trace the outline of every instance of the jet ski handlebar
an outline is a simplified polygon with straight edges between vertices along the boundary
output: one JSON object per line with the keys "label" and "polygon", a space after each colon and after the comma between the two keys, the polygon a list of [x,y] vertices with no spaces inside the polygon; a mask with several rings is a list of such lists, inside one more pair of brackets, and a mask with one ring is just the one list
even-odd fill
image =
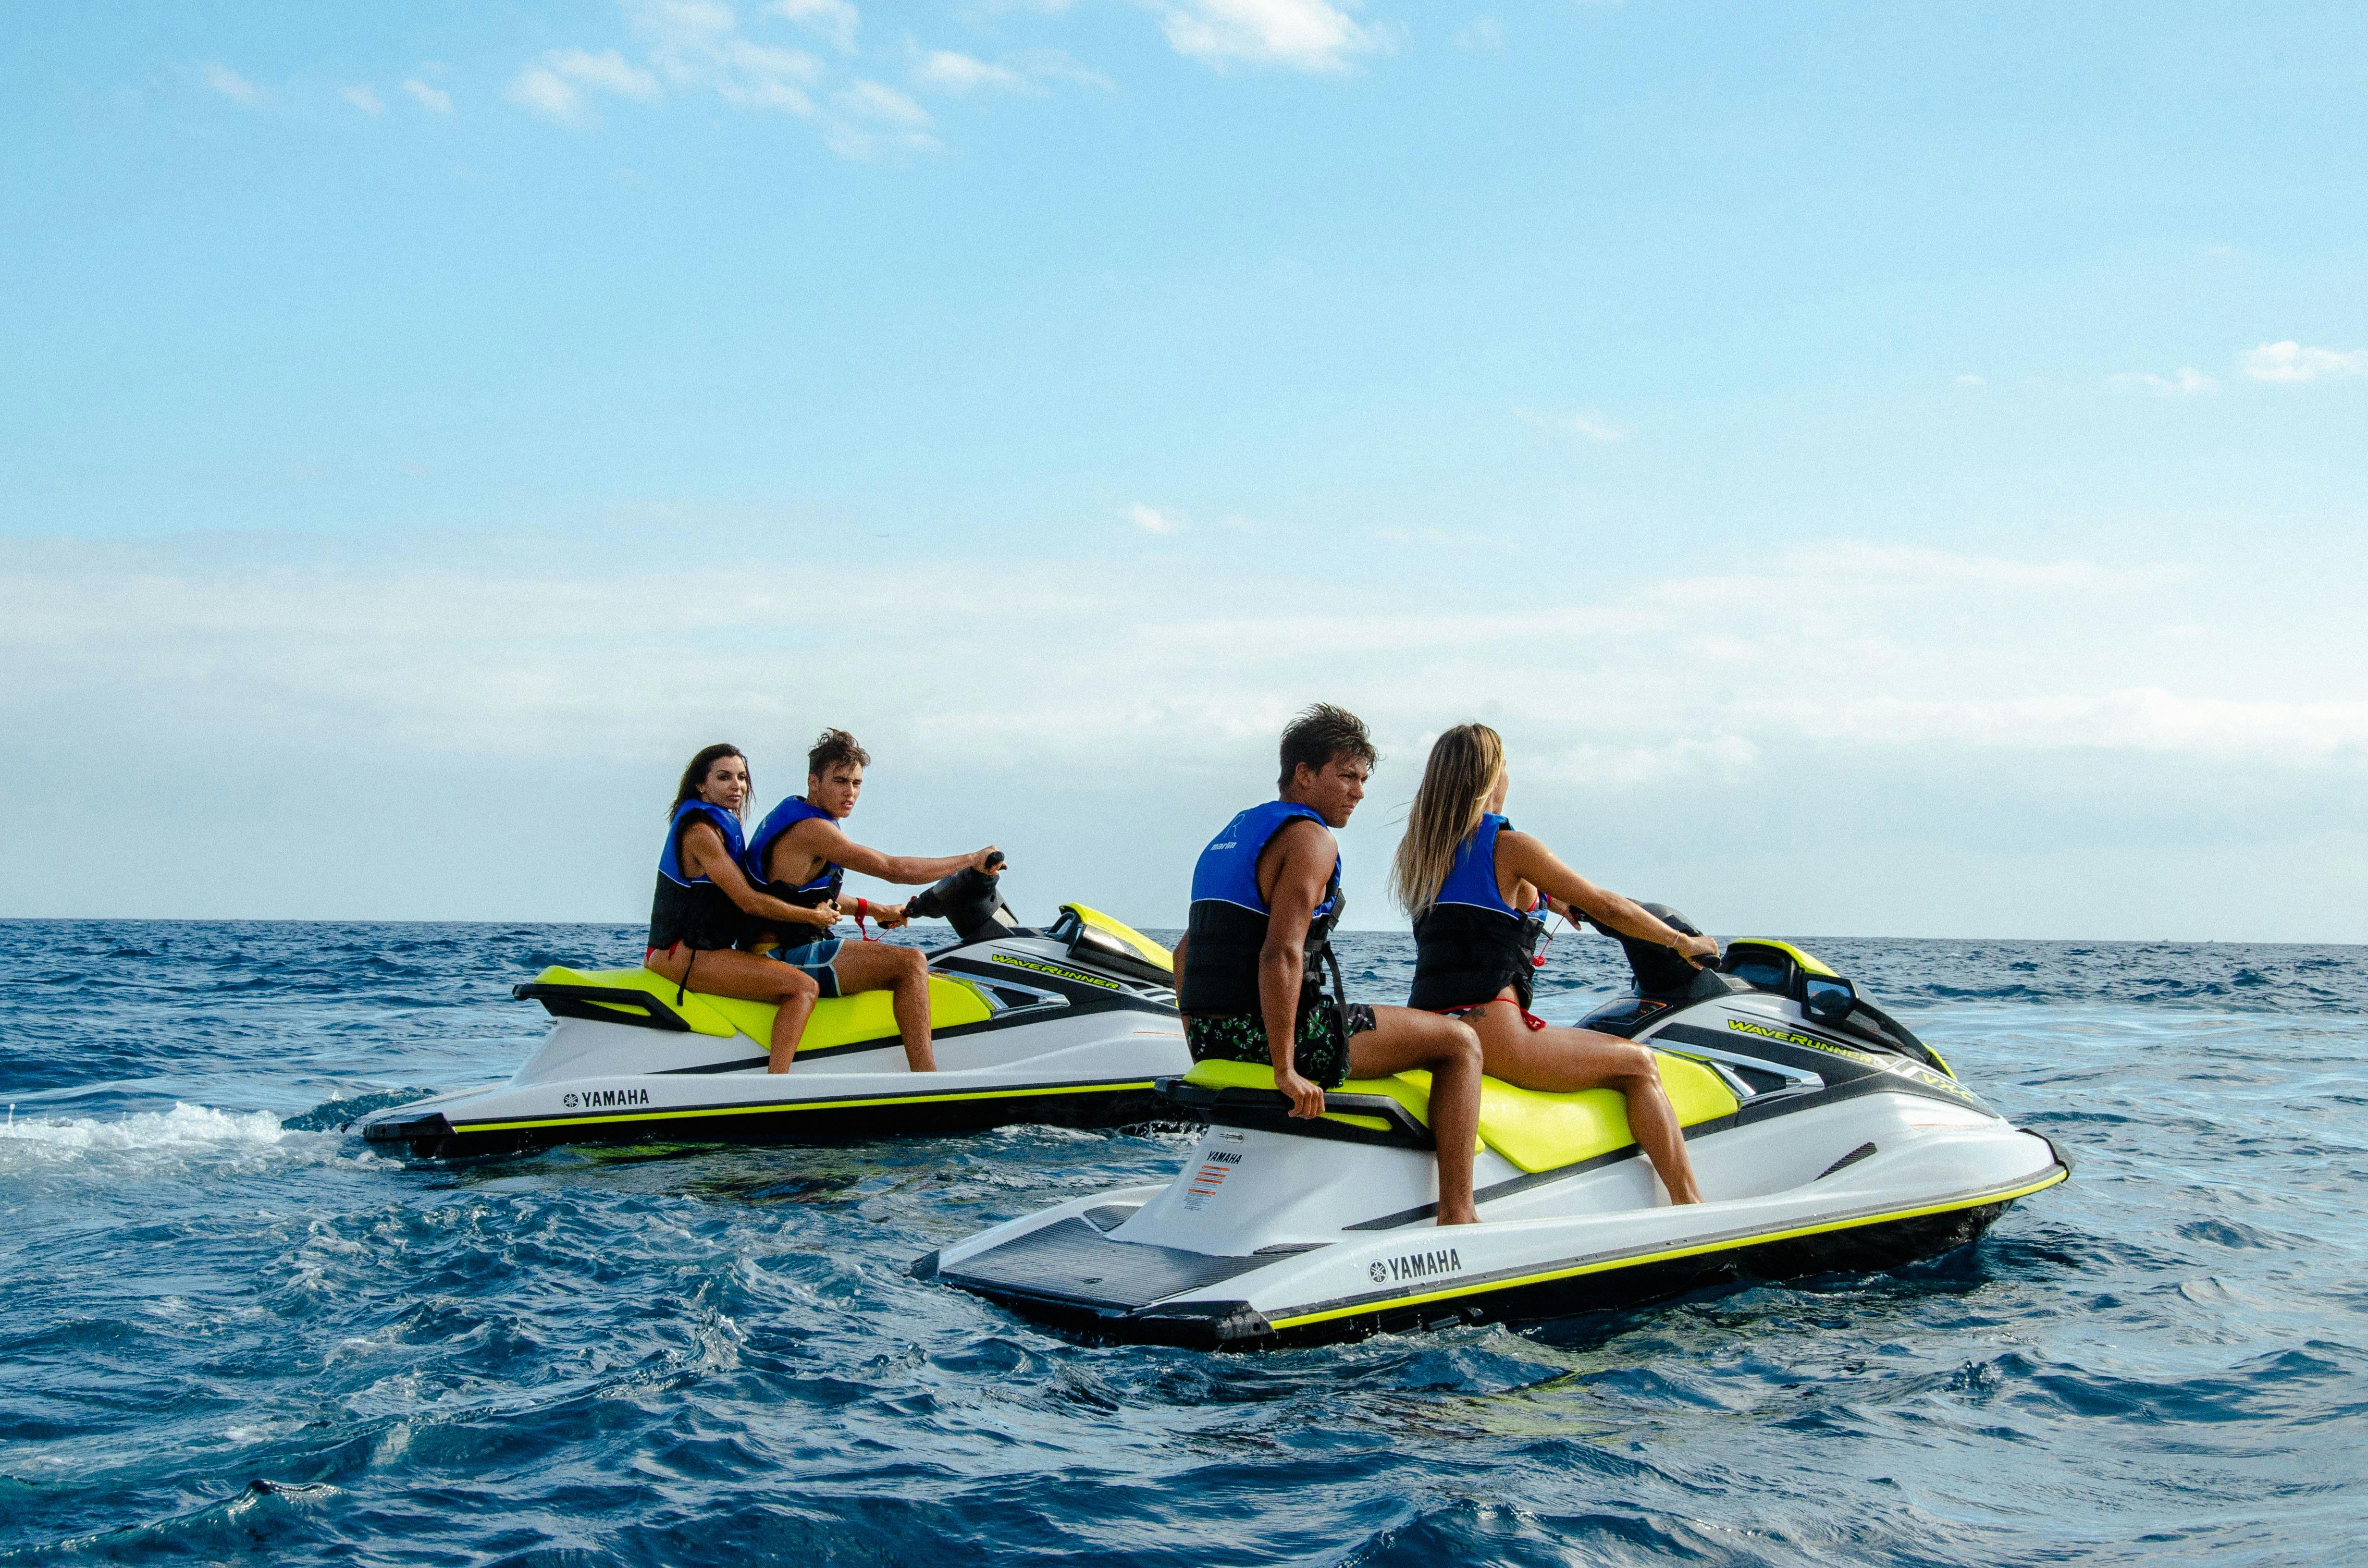
{"label": "jet ski handlebar", "polygon": [[989,858],[987,871],[969,866],[938,881],[905,902],[907,918],[943,918],[953,926],[958,939],[967,942],[1019,929],[1019,924],[999,894],[999,871],[1006,859],[999,850]]}

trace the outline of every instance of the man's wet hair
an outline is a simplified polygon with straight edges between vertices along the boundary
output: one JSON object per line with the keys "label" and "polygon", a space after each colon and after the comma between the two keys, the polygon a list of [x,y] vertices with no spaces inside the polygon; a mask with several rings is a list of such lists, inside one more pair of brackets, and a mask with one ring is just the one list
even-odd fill
{"label": "man's wet hair", "polygon": [[837,728],[826,728],[818,737],[809,753],[809,777],[821,778],[831,768],[837,766],[868,767],[871,758],[851,733]]}
{"label": "man's wet hair", "polygon": [[1370,768],[1379,758],[1364,722],[1339,707],[1321,702],[1303,710],[1282,733],[1280,751],[1281,771],[1277,789],[1289,788],[1300,763],[1317,772],[1328,764],[1343,758],[1365,764]]}

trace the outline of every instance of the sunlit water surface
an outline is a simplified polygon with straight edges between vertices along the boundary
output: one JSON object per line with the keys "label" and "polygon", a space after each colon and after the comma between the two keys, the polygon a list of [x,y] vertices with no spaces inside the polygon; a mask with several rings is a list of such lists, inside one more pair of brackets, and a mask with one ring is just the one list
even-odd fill
{"label": "sunlit water surface", "polygon": [[[2074,1181],[2019,1206],[1981,1243],[1904,1271],[1743,1289],[1516,1331],[1485,1326],[1252,1357],[1071,1344],[905,1272],[912,1257],[1002,1219],[1103,1187],[1163,1178],[1185,1138],[1021,1128],[957,1139],[793,1150],[566,1152],[448,1168],[395,1163],[336,1130],[359,1101],[506,1076],[545,1026],[507,987],[546,962],[630,962],[640,933],[621,926],[0,923],[9,983],[0,1024],[0,1096],[15,1106],[0,1147],[0,1559],[404,1563],[1083,1562],[2331,1562],[2368,1551],[2367,952],[2356,948],[1824,940],[1815,946],[1928,1036],[2000,1109],[2055,1139],[2078,1165]],[[1562,1015],[1618,980],[1611,944],[1564,937],[1544,976]],[[1348,938],[1352,994],[1400,1000],[1410,971],[1404,938]]]}

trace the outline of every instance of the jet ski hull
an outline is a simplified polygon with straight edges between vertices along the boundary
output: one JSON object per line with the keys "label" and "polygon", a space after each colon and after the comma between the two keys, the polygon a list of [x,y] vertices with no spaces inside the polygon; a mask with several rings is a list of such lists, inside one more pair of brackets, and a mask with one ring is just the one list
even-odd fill
{"label": "jet ski hull", "polygon": [[910,1073],[884,992],[826,1001],[815,1008],[796,1062],[782,1074],[767,1072],[770,1007],[682,990],[646,971],[549,971],[517,994],[541,1003],[555,1019],[541,1046],[507,1083],[389,1108],[364,1119],[358,1129],[370,1143],[427,1160],[504,1153],[563,1144],[645,1142],[803,1142],[964,1131],[1022,1121],[1092,1128],[1191,1119],[1155,1093],[1155,1082],[1191,1066],[1167,977],[1152,960],[1165,950],[1097,915],[1142,948],[1134,953],[1073,918],[1047,933],[1015,929],[934,954],[929,981],[938,1072]]}
{"label": "jet ski hull", "polygon": [[1428,1102],[1402,1080],[1346,1085],[1325,1122],[1291,1122],[1272,1091],[1240,1085],[1256,1069],[1204,1062],[1167,1091],[1203,1110],[1212,1122],[1174,1182],[1077,1200],[1001,1226],[921,1259],[916,1273],[986,1298],[1036,1321],[1094,1337],[1247,1349],[1469,1321],[1526,1321],[1646,1302],[1721,1281],[1893,1267],[1974,1241],[2012,1203],[2063,1181],[2070,1169],[2045,1138],[2015,1129],[1927,1060],[1840,1038],[1779,997],[1721,993],[1667,1009],[1639,1039],[1656,1048],[1707,1202],[1669,1207],[1608,1091],[1542,1096],[1487,1081],[1474,1170],[1480,1224],[1436,1226],[1436,1161],[1416,1116]]}

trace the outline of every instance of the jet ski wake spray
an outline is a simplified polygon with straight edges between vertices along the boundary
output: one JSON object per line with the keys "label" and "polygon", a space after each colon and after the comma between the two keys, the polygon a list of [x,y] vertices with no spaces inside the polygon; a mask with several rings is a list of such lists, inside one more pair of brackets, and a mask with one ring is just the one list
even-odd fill
{"label": "jet ski wake spray", "polygon": [[594,1142],[764,1142],[960,1131],[1022,1121],[1103,1127],[1180,1115],[1153,1085],[1191,1067],[1177,1013],[1168,950],[1117,920],[1077,903],[1042,931],[1020,926],[997,891],[998,874],[965,868],[909,900],[910,915],[950,920],[957,941],[930,955],[928,987],[938,1072],[910,1073],[885,990],[819,1001],[788,1073],[766,1073],[773,1006],[689,991],[644,968],[587,971],[554,965],[512,994],[540,1003],[555,1019],[541,1046],[506,1084],[388,1108],[358,1124],[366,1140],[428,1159]]}
{"label": "jet ski wake spray", "polygon": [[[1174,1106],[1210,1123],[1173,1181],[1085,1197],[998,1226],[918,1260],[913,1271],[1089,1337],[1246,1349],[1483,1320],[1523,1321],[1645,1301],[1724,1279],[1892,1267],[1971,1242],[2013,1202],[2066,1179],[2070,1166],[2044,1137],[2013,1128],[1961,1083],[1941,1056],[1816,957],[1782,941],[1736,940],[1714,971],[1698,971],[1668,949],[1627,942],[1635,991],[1591,1012],[1584,1026],[1651,1044],[1707,1202],[1670,1207],[1630,1133],[1617,1092],[1539,1093],[1485,1079],[1474,1176],[1480,1223],[1440,1228],[1426,1073],[1346,1083],[1316,1120],[1293,1119],[1267,1066],[1204,1061],[1159,1085]],[[1675,911],[1646,905],[1672,926],[1694,934]]]}

